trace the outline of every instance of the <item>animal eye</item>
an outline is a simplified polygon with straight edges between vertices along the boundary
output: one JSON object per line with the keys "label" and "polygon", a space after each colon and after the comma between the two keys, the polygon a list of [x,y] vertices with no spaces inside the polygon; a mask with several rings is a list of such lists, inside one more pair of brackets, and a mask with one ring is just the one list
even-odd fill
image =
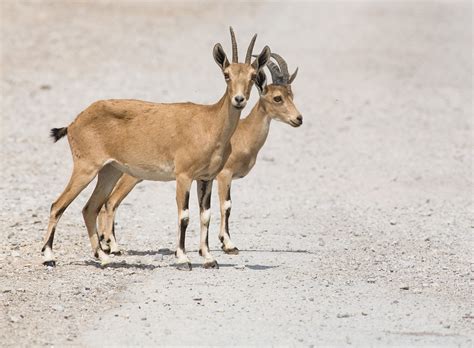
{"label": "animal eye", "polygon": [[275,96],[273,99],[274,101],[278,103],[282,102],[282,97],[280,96]]}
{"label": "animal eye", "polygon": [[224,77],[226,81],[230,80],[230,77],[228,73],[224,73]]}

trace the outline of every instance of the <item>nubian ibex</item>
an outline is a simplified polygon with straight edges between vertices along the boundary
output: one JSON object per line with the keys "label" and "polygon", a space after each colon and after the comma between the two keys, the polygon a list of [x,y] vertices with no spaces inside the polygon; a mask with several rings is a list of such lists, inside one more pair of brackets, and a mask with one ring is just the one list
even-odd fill
{"label": "nubian ibex", "polygon": [[176,180],[176,198],[178,210],[178,230],[176,255],[178,269],[191,269],[191,264],[185,252],[185,234],[189,219],[188,207],[190,186],[193,180],[197,180],[201,215],[201,235],[200,252],[204,259],[204,268],[219,266],[209,251],[208,240],[209,211],[212,181],[221,170],[230,154],[230,139],[238,124],[241,112],[245,106],[258,73],[269,60],[270,50],[267,45],[251,64],[252,54],[256,34],[252,39],[247,51],[245,63],[238,63],[237,46],[232,28],[230,28],[232,43],[232,62],[229,61],[221,45],[216,43],[213,50],[214,59],[221,69],[226,82],[226,91],[219,101],[212,105],[202,105],[191,103],[162,104],[135,100],[105,100],[96,102],[80,113],[68,127],[52,129],[51,134],[55,141],[67,135],[74,162],[73,171],[69,182],[64,191],[52,205],[48,227],[43,246],[44,264],[54,266],[55,262],[52,249],[56,225],[67,207],[88,184],[98,175],[97,185],[83,210],[83,214],[94,256],[100,259],[103,265],[109,262],[108,255],[101,249],[96,226],[98,213],[123,173],[145,180],[166,181]]}
{"label": "nubian ibex", "polygon": [[[247,117],[239,122],[238,126],[231,139],[232,151],[223,168],[217,177],[221,217],[221,224],[219,236],[224,251],[229,254],[238,254],[239,250],[231,241],[229,231],[229,219],[231,208],[231,180],[245,177],[255,165],[258,153],[266,141],[270,126],[270,121],[273,119],[287,123],[295,127],[299,127],[303,120],[301,114],[294,105],[291,85],[297,74],[298,68],[290,77],[287,64],[280,55],[273,53],[271,55],[278,64],[278,66],[270,60],[266,63],[272,77],[272,84],[267,86],[264,72],[260,70],[256,83],[260,96],[259,100]],[[114,222],[116,210],[122,201],[141,180],[125,174],[118,182],[99,215],[99,233],[104,242],[104,249],[109,247],[112,254],[120,252],[114,233]]]}

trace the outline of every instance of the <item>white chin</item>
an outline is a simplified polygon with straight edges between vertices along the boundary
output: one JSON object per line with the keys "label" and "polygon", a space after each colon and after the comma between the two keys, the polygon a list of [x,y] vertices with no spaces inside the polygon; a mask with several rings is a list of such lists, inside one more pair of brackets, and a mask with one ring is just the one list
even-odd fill
{"label": "white chin", "polygon": [[246,105],[246,103],[242,104],[238,104],[232,103],[233,106],[238,109],[243,109]]}

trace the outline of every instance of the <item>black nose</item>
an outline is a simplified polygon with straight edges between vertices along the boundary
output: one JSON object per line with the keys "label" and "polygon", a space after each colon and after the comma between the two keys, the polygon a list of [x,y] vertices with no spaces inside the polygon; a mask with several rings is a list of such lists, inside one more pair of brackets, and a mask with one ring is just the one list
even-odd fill
{"label": "black nose", "polygon": [[246,99],[242,96],[235,96],[234,99],[236,102],[240,104],[241,103]]}
{"label": "black nose", "polygon": [[298,115],[300,116],[297,116],[297,120],[301,123],[303,122],[303,118],[302,115]]}

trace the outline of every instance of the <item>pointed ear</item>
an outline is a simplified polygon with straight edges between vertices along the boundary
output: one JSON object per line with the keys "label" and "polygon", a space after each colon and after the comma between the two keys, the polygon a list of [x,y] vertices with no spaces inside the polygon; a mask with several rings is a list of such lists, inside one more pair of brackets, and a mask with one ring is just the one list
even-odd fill
{"label": "pointed ear", "polygon": [[214,47],[213,52],[213,56],[216,62],[221,68],[223,71],[228,65],[229,67],[229,62],[224,51],[222,47],[218,42]]}
{"label": "pointed ear", "polygon": [[264,70],[260,70],[257,75],[257,77],[255,83],[260,95],[265,95],[267,92],[268,91],[267,86],[266,76]]}
{"label": "pointed ear", "polygon": [[258,71],[264,67],[270,58],[270,56],[271,52],[269,47],[267,46],[265,46],[262,51],[257,57],[252,64],[253,67]]}
{"label": "pointed ear", "polygon": [[290,77],[288,83],[291,84],[294,80],[296,77],[298,72],[298,68],[296,68],[296,69],[292,75]]}

